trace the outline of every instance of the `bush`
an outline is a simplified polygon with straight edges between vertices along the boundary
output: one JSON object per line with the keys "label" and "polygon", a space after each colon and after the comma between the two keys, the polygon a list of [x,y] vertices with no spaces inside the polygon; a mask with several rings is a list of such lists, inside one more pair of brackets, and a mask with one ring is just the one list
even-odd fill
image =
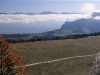
{"label": "bush", "polygon": [[26,68],[23,62],[20,62],[20,59],[23,57],[17,53],[11,48],[11,44],[5,41],[6,40],[2,37],[0,37],[0,75],[19,75],[23,74],[23,73]]}

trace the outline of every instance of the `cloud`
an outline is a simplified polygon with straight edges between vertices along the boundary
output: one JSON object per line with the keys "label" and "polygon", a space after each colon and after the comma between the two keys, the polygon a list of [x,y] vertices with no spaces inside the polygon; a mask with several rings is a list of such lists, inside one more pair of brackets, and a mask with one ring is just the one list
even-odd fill
{"label": "cloud", "polygon": [[93,19],[100,20],[100,16],[95,16],[97,17],[93,17],[95,18]]}
{"label": "cloud", "polygon": [[81,9],[82,12],[85,13],[90,13],[96,10],[97,10],[96,5],[94,4],[88,3],[84,3]]}
{"label": "cloud", "polygon": [[33,15],[19,14],[18,15],[12,14],[1,14],[0,17],[0,23],[8,23],[15,22],[28,23],[32,23],[38,21],[48,21],[52,20],[59,21],[71,21],[76,20],[82,18],[91,18],[91,14],[56,14],[42,15]]}

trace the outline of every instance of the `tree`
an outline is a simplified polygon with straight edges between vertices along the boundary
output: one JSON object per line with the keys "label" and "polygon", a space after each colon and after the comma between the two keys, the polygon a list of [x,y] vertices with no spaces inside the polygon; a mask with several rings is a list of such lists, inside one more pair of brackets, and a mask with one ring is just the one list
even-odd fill
{"label": "tree", "polygon": [[23,62],[20,62],[20,59],[23,57],[17,53],[11,48],[11,44],[5,41],[6,40],[2,37],[0,37],[0,75],[21,75],[26,68],[26,67]]}

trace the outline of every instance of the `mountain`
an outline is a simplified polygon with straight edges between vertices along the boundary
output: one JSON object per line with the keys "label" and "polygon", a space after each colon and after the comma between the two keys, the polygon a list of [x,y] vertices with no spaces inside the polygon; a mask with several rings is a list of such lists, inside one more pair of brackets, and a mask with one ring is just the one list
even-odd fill
{"label": "mountain", "polygon": [[35,15],[39,13],[30,12],[26,13],[22,12],[16,12],[11,14],[22,14],[31,15]]}
{"label": "mountain", "polygon": [[79,14],[81,13],[71,12],[73,13],[66,12],[62,12],[59,14]]}
{"label": "mountain", "polygon": [[0,12],[0,14],[8,14],[10,13]]}
{"label": "mountain", "polygon": [[44,11],[39,13],[40,14],[47,14],[45,15],[50,14],[59,14],[59,13],[48,11]]}
{"label": "mountain", "polygon": [[93,12],[92,15],[93,18],[99,16],[100,16],[100,12]]}
{"label": "mountain", "polygon": [[19,40],[27,39],[25,40],[30,39],[36,39],[41,40],[41,38],[44,39],[48,38],[46,39],[52,39],[56,37],[57,36],[65,36],[79,34],[87,34],[96,32],[100,32],[100,20],[92,19],[80,19],[70,22],[66,22],[62,25],[60,29],[58,29],[50,31],[39,33],[33,33],[25,35],[21,34],[13,34],[11,35],[7,34],[9,35],[4,35],[7,39],[11,39],[11,38],[21,41]]}
{"label": "mountain", "polygon": [[[60,29],[55,29],[57,30],[50,31],[43,33],[41,33],[41,36],[44,37],[50,37],[50,38],[54,36],[65,36],[77,34],[86,34],[90,33],[99,32],[100,30],[100,20],[92,19],[78,19],[78,20],[70,22],[66,22],[62,25]],[[38,35],[39,35],[39,34],[38,33]]]}
{"label": "mountain", "polygon": [[69,29],[73,31],[75,33],[76,33],[79,32],[77,33],[81,32],[79,33],[84,32],[84,33],[91,32],[96,32],[100,31],[100,20],[92,19],[81,19],[71,22],[66,22],[62,25],[61,29],[67,29],[65,30]]}
{"label": "mountain", "polygon": [[[100,16],[100,13],[98,12],[93,12],[91,16],[93,17],[89,19],[86,19],[82,18],[74,21],[68,22],[70,21],[66,21],[63,25],[63,22],[53,20],[44,22],[45,21],[31,23],[26,24],[28,23],[0,23],[0,34],[8,34],[6,33],[10,34],[19,33],[17,34],[23,33],[21,34],[25,33],[24,34],[30,33],[34,33],[36,34],[32,34],[31,37],[32,38],[37,37],[41,37],[46,38],[44,37],[51,38],[55,36],[65,36],[77,34],[86,34],[90,33],[99,32],[100,30],[100,20],[94,19],[93,18]],[[44,11],[40,13],[37,14],[57,14],[57,13],[49,11]],[[12,14],[27,14],[31,15],[36,14],[38,13],[28,12],[30,13],[16,12]],[[62,12],[62,14],[69,14],[66,12]],[[8,14],[6,13],[5,13],[1,12],[0,14]],[[55,29],[57,30],[52,30]]]}
{"label": "mountain", "polygon": [[42,15],[55,14],[79,14],[81,13],[71,12],[73,13],[65,12],[61,12],[61,13],[49,11],[44,11],[40,12],[35,12],[37,13],[33,12],[18,12],[10,13],[0,12],[0,14],[14,14],[14,15],[18,14],[16,15],[20,14],[33,15],[38,15],[36,14]]}

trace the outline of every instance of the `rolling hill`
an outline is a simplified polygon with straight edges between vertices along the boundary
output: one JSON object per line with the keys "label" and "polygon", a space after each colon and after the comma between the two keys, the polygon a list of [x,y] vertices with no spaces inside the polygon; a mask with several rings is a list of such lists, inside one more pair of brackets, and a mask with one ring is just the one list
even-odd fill
{"label": "rolling hill", "polygon": [[[95,54],[100,52],[100,36],[96,36],[98,37],[90,37],[78,39],[61,40],[44,41],[29,42],[21,43],[12,44],[13,48],[14,47],[16,51],[17,52],[23,56],[23,62],[24,60],[26,64],[29,64],[41,62],[54,60],[64,58],[77,56],[90,55]],[[88,75],[93,65],[93,63],[95,60],[95,56],[90,56],[92,57],[77,58],[71,59],[49,63],[39,64],[27,67],[26,71],[25,72],[30,75],[74,75],[72,74],[77,75]]]}

